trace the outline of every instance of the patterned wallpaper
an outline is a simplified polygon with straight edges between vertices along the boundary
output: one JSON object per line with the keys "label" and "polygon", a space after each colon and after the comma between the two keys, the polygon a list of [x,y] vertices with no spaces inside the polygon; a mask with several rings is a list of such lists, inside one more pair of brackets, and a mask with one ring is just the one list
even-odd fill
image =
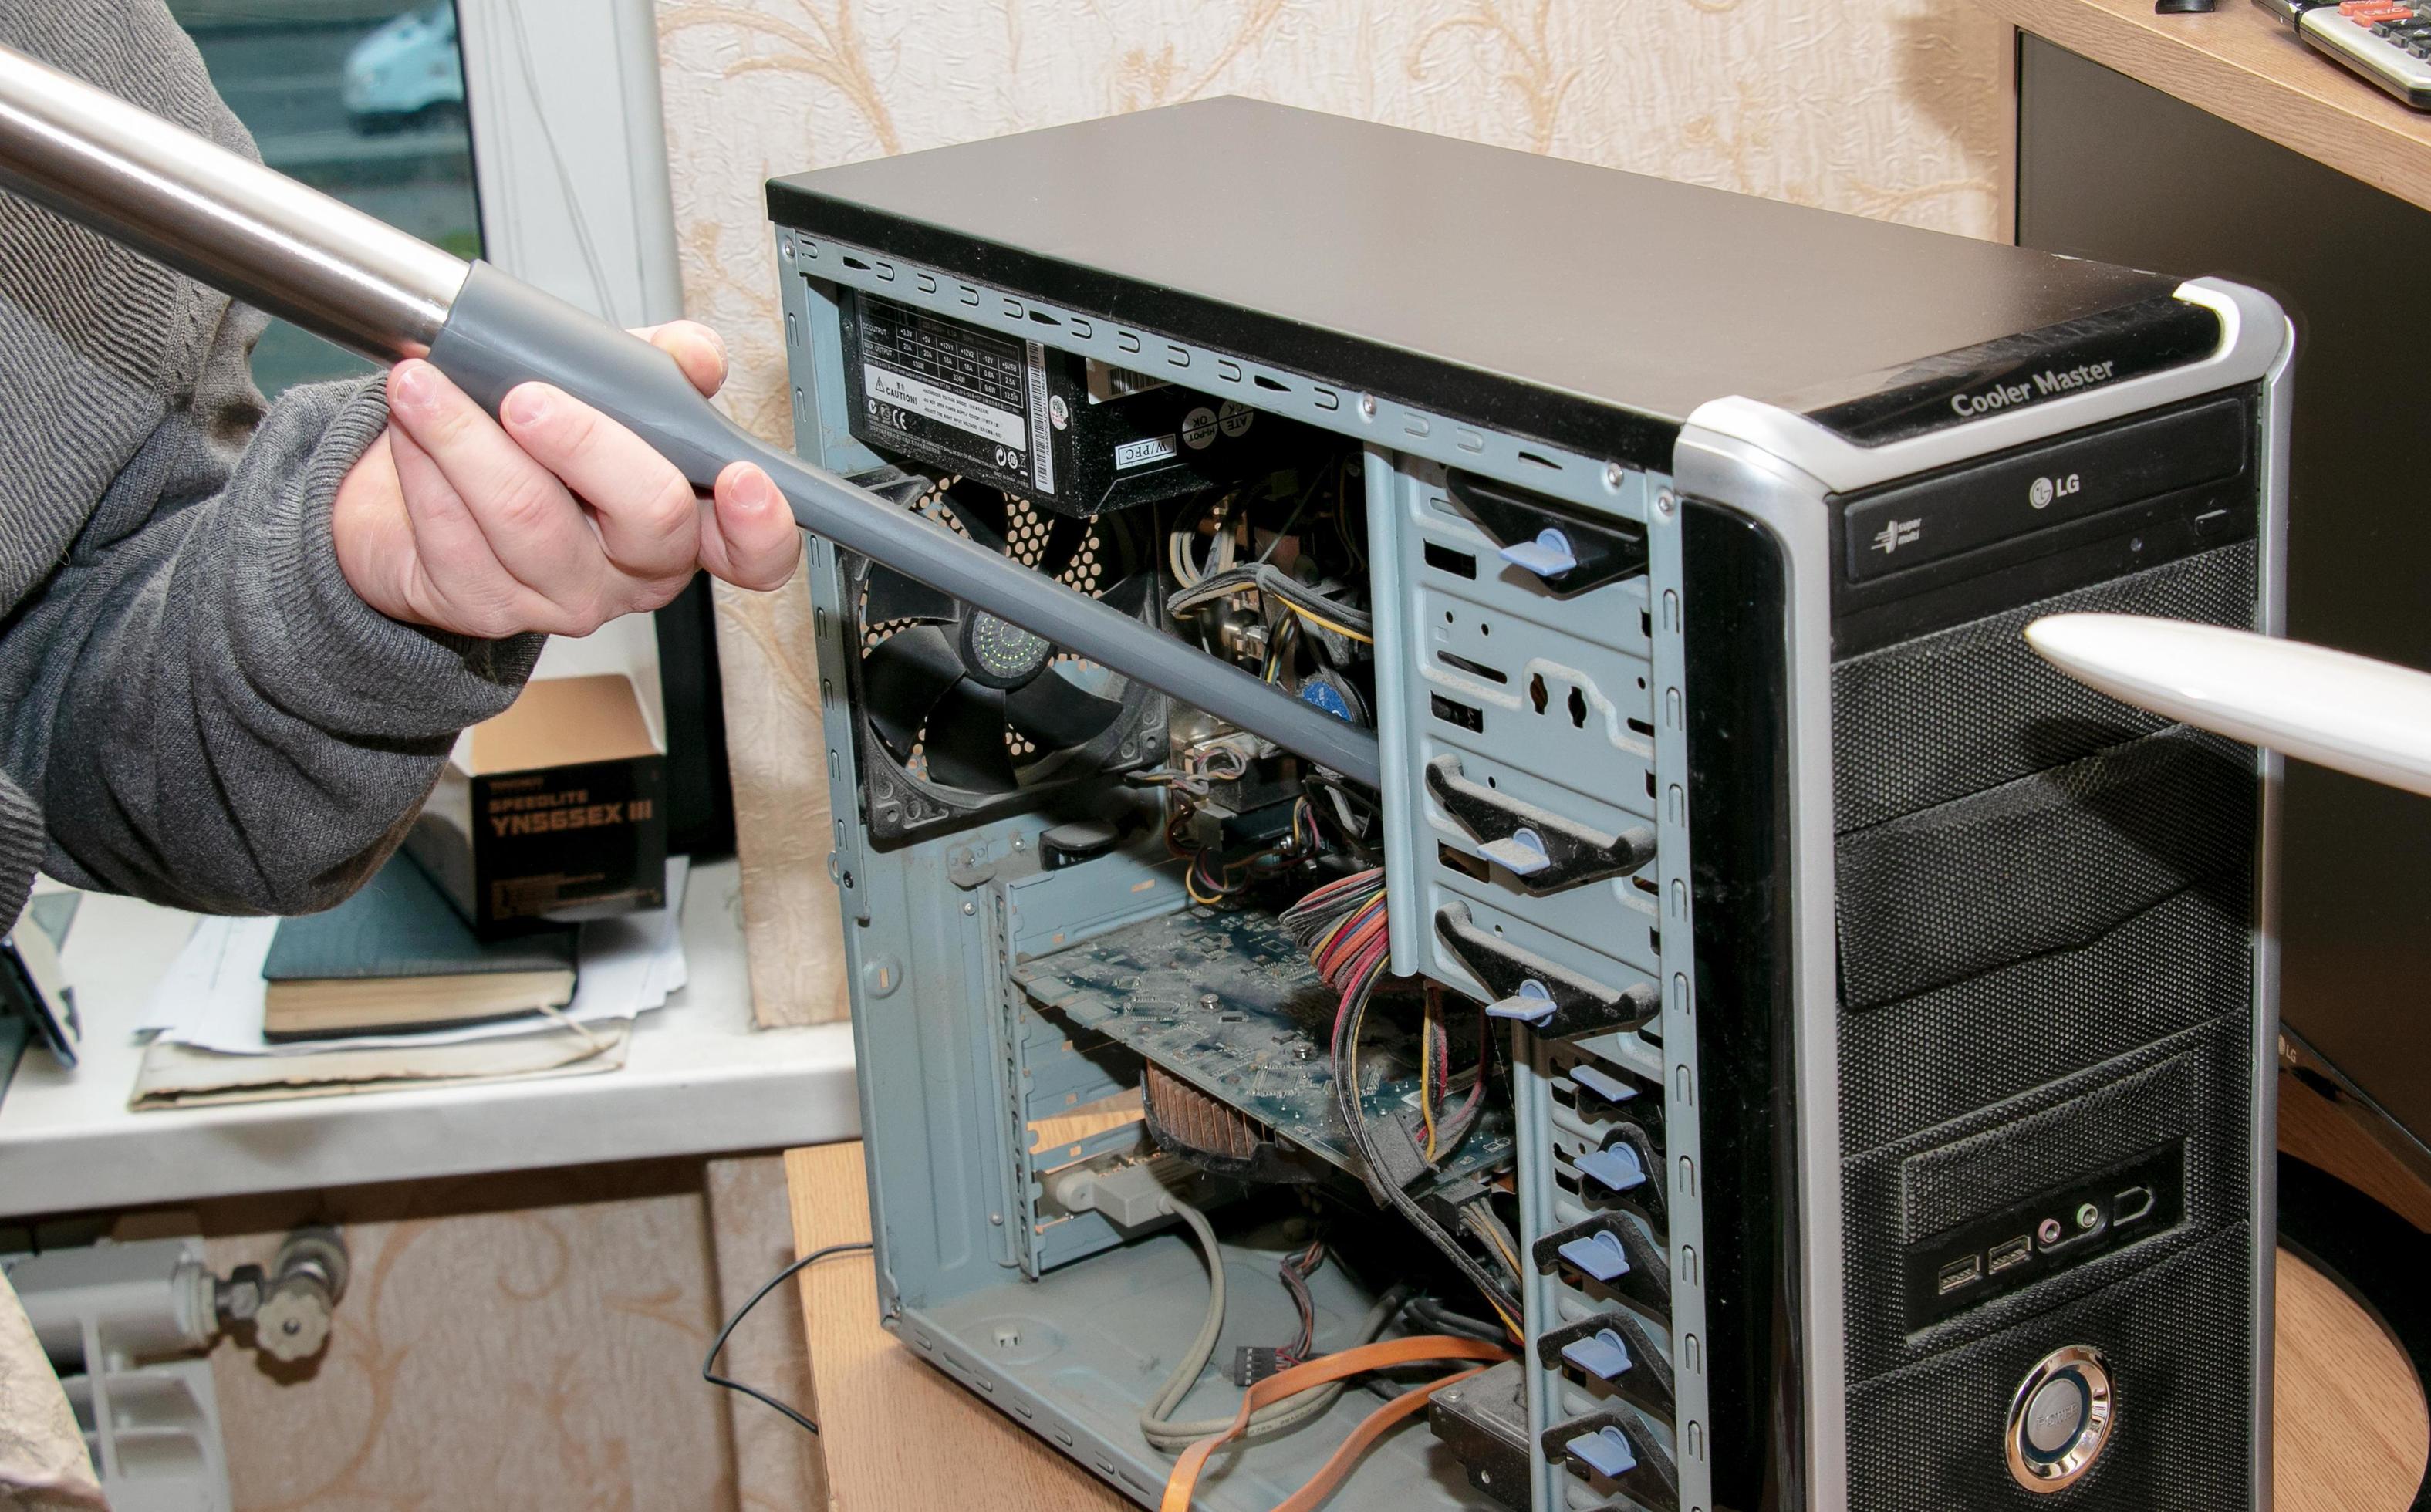
{"label": "patterned wallpaper", "polygon": [[[1979,236],[2000,228],[2005,29],[1960,0],[660,0],[662,77],[688,307],[726,334],[736,361],[728,392],[737,416],[771,437],[787,429],[771,247],[760,193],[766,176],[1215,94],[1237,93]],[[756,990],[763,1021],[805,1021],[841,1015],[838,926],[824,871],[829,811],[817,763],[799,759],[818,742],[805,600],[798,594],[720,600]]]}
{"label": "patterned wallpaper", "polygon": [[1962,0],[662,0],[663,88],[689,305],[725,331],[739,354],[736,412],[771,434],[783,425],[771,250],[760,196],[763,178],[778,174],[1026,130],[1212,94],[1237,93],[1759,194],[1981,235],[1996,227],[2002,28]]}

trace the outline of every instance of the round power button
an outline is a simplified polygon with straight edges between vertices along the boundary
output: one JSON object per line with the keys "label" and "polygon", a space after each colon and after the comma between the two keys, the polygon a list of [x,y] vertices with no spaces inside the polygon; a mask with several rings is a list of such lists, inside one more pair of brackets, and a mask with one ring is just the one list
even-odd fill
{"label": "round power button", "polygon": [[2048,1355],[2029,1372],[2013,1396],[2005,1433],[2006,1459],[2014,1479],[2025,1489],[2038,1493],[2059,1491],[2083,1477],[2103,1451],[2117,1420],[2111,1382],[2098,1352],[2085,1346],[2069,1346]]}
{"label": "round power button", "polygon": [[2084,1426],[2088,1404],[2082,1378],[2072,1373],[2052,1378],[2039,1388],[2028,1403],[2023,1431],[2027,1448],[2039,1455],[2058,1455],[2076,1436]]}

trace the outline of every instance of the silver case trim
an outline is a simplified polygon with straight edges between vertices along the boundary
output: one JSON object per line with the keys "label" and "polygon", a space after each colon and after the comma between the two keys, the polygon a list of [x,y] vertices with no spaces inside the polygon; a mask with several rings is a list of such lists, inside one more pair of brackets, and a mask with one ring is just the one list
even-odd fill
{"label": "silver case trim", "polygon": [[[2255,1281],[2255,1505],[2257,1512],[2270,1512],[2273,1504],[2273,1446],[2276,1221],[2276,1122],[2279,1031],[2280,855],[2284,759],[2265,748],[2257,761],[2263,787],[2256,944],[2256,1001],[2254,1071]],[[2280,348],[2266,376],[2262,432],[2263,513],[2261,525],[2262,631],[2272,636],[2286,634],[2287,566],[2292,412],[2291,375],[2296,344],[2293,324],[2282,313]]]}
{"label": "silver case trim", "polygon": [[1855,444],[1803,415],[1744,395],[1716,399],[1699,407],[1688,418],[1681,445],[1698,430],[1739,440],[1786,462],[1819,481],[1825,494],[1853,491],[2008,448],[2133,412],[2266,377],[2284,347],[2288,320],[2273,300],[2257,291],[2213,277],[2182,283],[2176,297],[2212,309],[2223,323],[2222,344],[2211,356],[2191,363],[1949,427],[1905,440],[1869,447]]}
{"label": "silver case trim", "polygon": [[1675,450],[1675,486],[1680,494],[1738,511],[1770,529],[1783,543],[1788,560],[1786,622],[1790,730],[1790,820],[1797,838],[1790,851],[1790,885],[1799,904],[1794,926],[1798,1022],[1795,1028],[1802,1252],[1798,1277],[1807,1412],[1807,1512],[1844,1512],[1848,1505],[1837,1053],[1833,892],[1833,795],[1830,701],[1830,608],[1832,554],[1822,481],[1747,442],[1701,428],[1692,422]]}

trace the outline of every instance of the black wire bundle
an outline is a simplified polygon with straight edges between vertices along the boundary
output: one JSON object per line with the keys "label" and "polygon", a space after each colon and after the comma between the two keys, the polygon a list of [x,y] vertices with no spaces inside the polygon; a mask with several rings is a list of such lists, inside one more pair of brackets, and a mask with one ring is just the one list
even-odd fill
{"label": "black wire bundle", "polygon": [[1460,1269],[1515,1330],[1522,1311],[1512,1292],[1385,1173],[1391,1167],[1380,1157],[1359,1087],[1359,1045],[1373,990],[1384,975],[1390,953],[1382,869],[1370,869],[1319,888],[1278,916],[1286,931],[1307,951],[1324,980],[1341,993],[1329,1047],[1337,1103],[1348,1134],[1373,1179],[1371,1185]]}
{"label": "black wire bundle", "polygon": [[1313,1357],[1316,1322],[1314,1299],[1307,1281],[1324,1263],[1327,1253],[1323,1240],[1313,1240],[1304,1250],[1286,1256],[1279,1265],[1279,1277],[1293,1299],[1299,1319],[1299,1330],[1293,1341],[1278,1350],[1278,1358],[1286,1365],[1299,1365]]}
{"label": "black wire bundle", "polygon": [[1405,1315],[1417,1322],[1423,1332],[1447,1334],[1501,1343],[1508,1336],[1499,1324],[1456,1312],[1435,1299],[1428,1296],[1416,1296],[1405,1304]]}
{"label": "black wire bundle", "polygon": [[1372,793],[1344,781],[1332,774],[1311,766],[1303,772],[1302,785],[1314,814],[1323,814],[1329,806],[1334,811],[1326,823],[1349,850],[1368,865],[1382,865],[1382,852],[1366,842],[1365,836],[1376,829],[1382,818],[1381,804]]}

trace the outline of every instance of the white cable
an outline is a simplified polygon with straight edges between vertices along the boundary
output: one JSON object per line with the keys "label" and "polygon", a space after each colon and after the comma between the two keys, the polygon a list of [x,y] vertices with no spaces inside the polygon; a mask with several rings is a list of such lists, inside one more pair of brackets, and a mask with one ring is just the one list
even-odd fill
{"label": "white cable", "polygon": [[[1225,1432],[1232,1423],[1232,1417],[1176,1422],[1167,1418],[1196,1384],[1216,1349],[1224,1319],[1226,1294],[1221,1250],[1211,1224],[1199,1210],[1177,1198],[1169,1200],[1172,1210],[1192,1230],[1205,1256],[1211,1278],[1210,1306],[1198,1336],[1138,1419],[1145,1440],[1163,1453],[1177,1453],[1199,1439]],[[1253,1439],[1285,1432],[1327,1413],[1350,1384],[1337,1381],[1259,1409],[1251,1415],[1244,1437]],[[1402,1305],[1399,1288],[1387,1290],[1360,1320],[1350,1344],[1364,1344],[1377,1337]]]}

